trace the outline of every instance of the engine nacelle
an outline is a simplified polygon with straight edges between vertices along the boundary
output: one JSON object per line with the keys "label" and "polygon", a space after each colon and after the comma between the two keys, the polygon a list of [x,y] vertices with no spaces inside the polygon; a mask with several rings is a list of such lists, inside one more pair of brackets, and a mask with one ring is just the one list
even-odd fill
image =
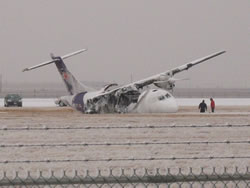
{"label": "engine nacelle", "polygon": [[155,82],[154,85],[162,89],[169,90],[173,90],[173,89],[175,86],[175,82],[173,81],[167,80],[169,81],[163,81]]}

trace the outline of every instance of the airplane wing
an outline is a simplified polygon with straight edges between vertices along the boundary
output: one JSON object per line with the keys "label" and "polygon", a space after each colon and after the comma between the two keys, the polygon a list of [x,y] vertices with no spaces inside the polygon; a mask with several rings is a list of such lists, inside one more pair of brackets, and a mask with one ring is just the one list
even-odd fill
{"label": "airplane wing", "polygon": [[109,94],[116,92],[126,93],[127,91],[136,90],[140,89],[146,86],[153,84],[157,82],[166,82],[173,76],[178,73],[189,69],[194,66],[204,62],[215,57],[220,55],[226,52],[227,51],[219,51],[221,52],[214,53],[212,54],[196,60],[185,64],[175,68],[152,76],[135,82],[122,86],[96,96],[97,97]]}
{"label": "airplane wing", "polygon": [[166,81],[171,77],[178,73],[188,69],[194,66],[204,62],[215,57],[220,55],[226,52],[227,51],[222,51],[215,53],[202,58],[196,60],[186,64],[180,66],[170,70],[168,70],[159,74],[157,74],[155,75],[142,80],[132,83],[133,84],[138,88],[142,88],[143,87],[155,83],[153,82],[162,81]]}

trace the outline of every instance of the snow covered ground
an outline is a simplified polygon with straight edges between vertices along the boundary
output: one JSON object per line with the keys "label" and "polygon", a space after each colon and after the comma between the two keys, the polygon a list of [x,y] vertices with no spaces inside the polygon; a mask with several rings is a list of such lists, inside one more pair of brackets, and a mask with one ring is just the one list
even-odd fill
{"label": "snow covered ground", "polygon": [[[227,127],[205,126],[209,125],[249,125],[250,121],[250,117],[248,113],[250,112],[250,106],[224,106],[216,108],[216,113],[199,114],[196,106],[182,106],[179,113],[167,114],[83,114],[75,111],[69,108],[42,107],[20,108],[0,108],[0,141],[1,145],[0,166],[1,170],[11,172],[17,170],[22,174],[29,170],[34,172],[51,169],[56,171],[77,169],[78,170],[89,169],[91,172],[97,169],[122,168],[148,168],[152,169],[159,168],[177,168],[202,167],[233,167],[237,166],[242,169],[250,165],[250,150],[249,139],[250,131],[249,126]],[[136,143],[185,142],[208,142],[238,141],[246,141],[242,144],[230,144],[226,143],[222,144],[213,143],[207,144],[156,144],[134,145],[99,145],[105,143]],[[175,158],[209,157],[245,157],[247,158],[209,159],[199,159],[191,160],[181,159],[175,160]],[[144,158],[173,158],[173,160],[124,160],[116,161],[115,159],[141,159]],[[60,144],[63,146],[40,146],[44,144]],[[24,147],[24,145],[33,145],[31,144],[41,145],[37,146]],[[60,160],[76,160],[69,162],[60,162]],[[85,159],[99,161],[76,161]],[[189,125],[199,125],[204,127],[193,127]],[[70,144],[79,144],[89,144],[71,146]],[[114,159],[114,160],[103,161],[103,159]],[[45,162],[54,160],[59,162]],[[158,128],[152,128],[152,126],[158,126]],[[16,130],[10,130],[10,128],[16,128]],[[18,147],[12,147],[12,145],[18,145]],[[98,145],[93,145],[88,145],[93,143]],[[37,129],[28,129],[28,127]],[[82,129],[78,127],[87,127]]]}
{"label": "snow covered ground", "polygon": [[[23,101],[23,106],[26,107],[54,107],[56,106],[54,98],[24,98]],[[215,98],[216,105],[221,106],[249,106],[250,104],[250,98]],[[199,104],[203,99],[204,98],[178,98],[176,99],[179,106],[198,106]],[[4,105],[4,99],[2,98],[0,98],[0,107],[3,107]],[[208,99],[204,99],[205,101],[208,105],[210,104],[210,100]]]}

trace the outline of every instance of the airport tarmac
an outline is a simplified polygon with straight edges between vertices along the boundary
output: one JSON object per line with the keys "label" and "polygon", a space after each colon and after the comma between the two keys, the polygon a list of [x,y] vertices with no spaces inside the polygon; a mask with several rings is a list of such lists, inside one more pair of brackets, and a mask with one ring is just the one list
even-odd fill
{"label": "airport tarmac", "polygon": [[250,126],[240,126],[250,124],[250,106],[217,106],[216,113],[210,113],[200,114],[196,106],[182,106],[178,113],[170,114],[99,114],[86,115],[75,111],[70,108],[48,107],[0,108],[0,164],[1,170],[10,171],[25,171],[29,170],[33,171],[42,170],[70,170],[74,169],[81,170],[89,169],[90,170],[116,168],[184,168],[193,167],[197,168],[202,167],[233,167],[238,166],[242,168],[250,165]]}

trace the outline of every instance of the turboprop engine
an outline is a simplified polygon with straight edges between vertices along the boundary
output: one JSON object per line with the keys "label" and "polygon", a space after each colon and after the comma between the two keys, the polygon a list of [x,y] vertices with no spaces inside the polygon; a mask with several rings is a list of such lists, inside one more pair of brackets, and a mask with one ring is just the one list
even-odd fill
{"label": "turboprop engine", "polygon": [[159,81],[154,82],[154,85],[162,89],[169,90],[173,90],[175,86],[175,82],[177,81],[184,80],[188,80],[186,79],[177,79],[173,77],[168,78],[167,80]]}
{"label": "turboprop engine", "polygon": [[154,82],[154,85],[162,89],[169,90],[173,90],[173,89],[175,86],[175,81],[169,80],[165,81],[162,81]]}

